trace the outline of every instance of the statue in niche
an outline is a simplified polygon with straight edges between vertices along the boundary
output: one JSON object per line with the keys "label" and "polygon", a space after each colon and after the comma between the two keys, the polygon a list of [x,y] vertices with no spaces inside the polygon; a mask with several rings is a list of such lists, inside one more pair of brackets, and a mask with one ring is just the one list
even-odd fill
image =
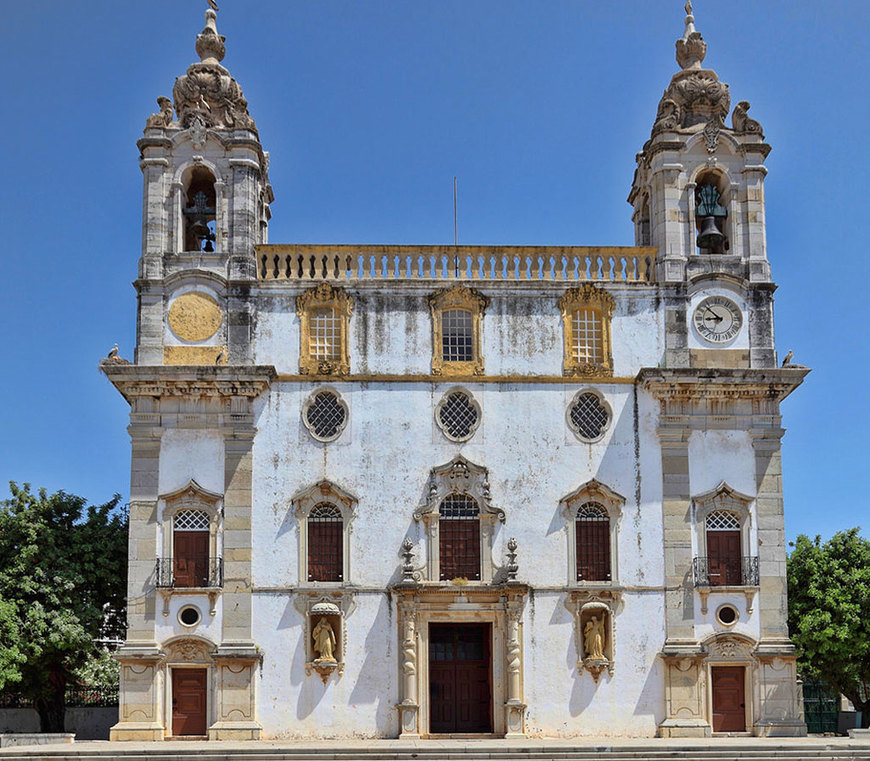
{"label": "statue in niche", "polygon": [[584,644],[587,658],[594,660],[607,660],[604,653],[605,643],[604,620],[603,614],[600,618],[597,616],[592,616],[587,622],[584,629]]}
{"label": "statue in niche", "polygon": [[318,656],[318,660],[335,662],[334,654],[336,643],[336,638],[332,627],[326,617],[321,617],[313,632],[314,649]]}

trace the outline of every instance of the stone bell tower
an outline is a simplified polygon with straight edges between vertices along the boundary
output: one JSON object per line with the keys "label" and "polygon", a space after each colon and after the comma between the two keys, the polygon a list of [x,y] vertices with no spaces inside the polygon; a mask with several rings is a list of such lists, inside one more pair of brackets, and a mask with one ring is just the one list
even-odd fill
{"label": "stone bell tower", "polygon": [[[213,364],[219,355],[231,364],[244,364],[250,360],[250,320],[245,302],[246,284],[256,279],[255,245],[268,242],[268,224],[273,196],[268,176],[268,155],[264,151],[241,88],[221,62],[226,54],[225,37],[217,32],[215,10],[207,10],[205,28],[197,35],[195,49],[201,61],[192,64],[174,84],[172,101],[167,97],[157,98],[160,111],[148,118],[143,137],[138,141],[144,178],[143,245],[137,284],[139,295],[139,316],[136,360],[138,364]],[[167,341],[163,326],[166,303],[165,280],[195,273],[209,280],[217,303],[225,307],[226,321],[207,344],[190,335]]]}
{"label": "stone bell tower", "polygon": [[[764,192],[765,160],[771,149],[765,141],[760,123],[748,117],[749,103],[741,100],[733,109],[730,126],[725,123],[732,104],[728,85],[720,81],[714,70],[703,67],[707,46],[696,26],[690,1],[686,3],[685,33],[676,42],[676,59],[680,67],[660,100],[651,135],[637,156],[637,167],[628,201],[633,206],[636,244],[658,247],[657,278],[661,284],[698,284],[703,279],[718,278],[742,284],[746,301],[746,335],[728,346],[745,349],[737,366],[766,367],[775,366],[772,324],[772,282],[766,247]],[[668,305],[667,366],[696,366],[713,357],[709,353],[693,354],[692,349],[723,349],[727,341],[708,343],[702,335],[693,347],[687,303],[678,299]],[[736,355],[734,351],[725,364],[733,367]],[[720,352],[717,363],[726,356]],[[721,338],[711,333],[706,337]]]}

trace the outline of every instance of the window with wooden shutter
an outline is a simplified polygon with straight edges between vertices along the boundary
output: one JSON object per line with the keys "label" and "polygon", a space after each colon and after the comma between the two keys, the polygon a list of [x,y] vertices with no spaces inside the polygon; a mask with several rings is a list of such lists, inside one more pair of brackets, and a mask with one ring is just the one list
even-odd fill
{"label": "window with wooden shutter", "polygon": [[577,581],[610,581],[612,576],[611,572],[610,533],[610,521],[606,508],[596,503],[590,502],[582,505],[578,508],[575,520]]}
{"label": "window with wooden shutter", "polygon": [[208,512],[199,510],[180,510],[173,518],[173,574],[175,587],[209,587],[209,547],[210,541]]}
{"label": "window with wooden shutter", "polygon": [[708,515],[705,521],[709,585],[714,586],[738,586],[743,584],[740,522],[737,515],[729,511],[715,510]]}
{"label": "window with wooden shutter", "polygon": [[479,506],[474,499],[466,495],[450,495],[442,501],[439,510],[439,544],[440,580],[460,578],[471,580],[481,580],[480,559],[480,535]]}

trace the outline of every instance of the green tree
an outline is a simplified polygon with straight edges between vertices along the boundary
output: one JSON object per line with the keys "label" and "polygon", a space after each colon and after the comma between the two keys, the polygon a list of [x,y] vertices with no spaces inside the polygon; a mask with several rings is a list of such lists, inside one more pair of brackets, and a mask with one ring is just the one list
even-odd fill
{"label": "green tree", "polygon": [[127,550],[127,515],[118,507],[119,495],[101,506],[88,506],[83,498],[60,491],[49,496],[44,489],[34,494],[26,483],[22,488],[11,482],[11,498],[0,504],[0,599],[8,605],[11,625],[6,629],[0,616],[0,670],[6,662],[17,663],[18,690],[36,704],[43,732],[64,732],[64,695],[70,674],[96,655],[95,638],[122,638],[124,630],[124,602]]}
{"label": "green tree", "polygon": [[797,650],[799,671],[805,677],[819,680],[846,696],[862,714],[863,727],[870,727],[870,701],[861,683],[870,684],[870,541],[859,536],[859,528],[836,533],[830,540],[823,543],[818,535],[813,542],[805,534],[798,537],[788,558],[789,629]]}

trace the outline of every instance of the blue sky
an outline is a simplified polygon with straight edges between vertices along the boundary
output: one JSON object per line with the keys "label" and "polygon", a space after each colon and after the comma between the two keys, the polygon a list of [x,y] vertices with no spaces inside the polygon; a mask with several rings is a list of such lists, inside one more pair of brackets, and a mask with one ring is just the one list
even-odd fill
{"label": "blue sky", "polygon": [[[270,233],[273,242],[449,243],[453,237],[452,177],[459,177],[461,243],[632,245],[628,192],[636,154],[649,135],[658,100],[676,69],[673,42],[682,32],[683,0],[220,0],[219,30],[228,37],[225,63],[242,86],[272,159],[271,176],[276,196]],[[131,357],[135,334],[134,289],[141,230],[141,179],[135,143],[156,101],[195,58],[192,41],[203,25],[204,0],[0,0],[0,70],[4,71],[0,199],[0,338],[4,359],[0,380],[6,410],[0,430],[0,482],[11,480],[79,493],[97,503],[129,488],[127,405],[96,369],[114,340]],[[768,249],[776,282],[777,346],[814,371],[786,403],[784,453],[787,535],[830,533],[867,521],[868,430],[866,285],[870,274],[867,249],[870,2],[852,0],[835,4],[789,0],[696,0],[695,18],[708,44],[707,63],[731,86],[732,102],[748,99],[774,150],[767,161]]]}

